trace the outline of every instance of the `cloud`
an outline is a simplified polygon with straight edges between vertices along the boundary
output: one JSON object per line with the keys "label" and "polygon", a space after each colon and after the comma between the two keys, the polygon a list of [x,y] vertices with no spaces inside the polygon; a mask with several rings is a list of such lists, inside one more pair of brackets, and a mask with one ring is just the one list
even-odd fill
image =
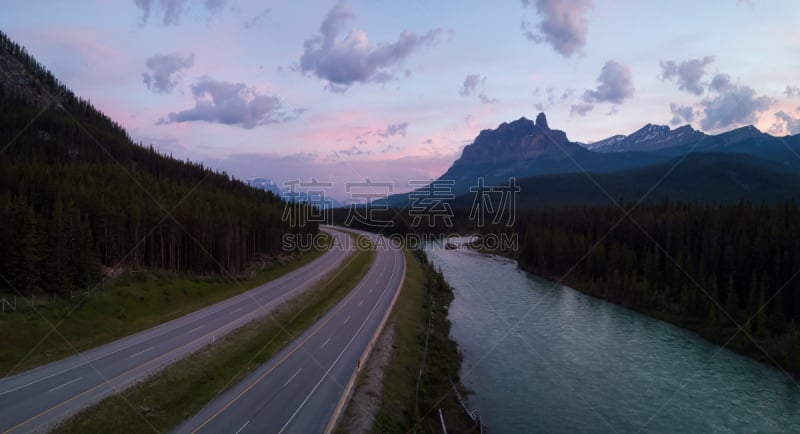
{"label": "cloud", "polygon": [[659,62],[662,72],[661,81],[670,80],[675,81],[680,89],[696,95],[703,95],[704,89],[700,81],[705,73],[705,68],[715,61],[712,56],[707,56],[700,59],[692,59],[678,63],[673,60]]}
{"label": "cloud", "polygon": [[631,72],[628,66],[613,60],[609,60],[604,65],[597,79],[598,85],[596,89],[592,90],[587,89],[582,98],[585,103],[596,103],[609,102],[615,104],[621,104],[627,99],[633,96],[634,90]]}
{"label": "cloud", "polygon": [[432,30],[422,35],[407,31],[403,31],[396,42],[371,45],[364,30],[353,29],[343,38],[338,38],[346,22],[354,17],[352,10],[344,0],[339,0],[320,25],[320,34],[305,41],[299,67],[301,72],[310,73],[328,82],[326,89],[336,93],[345,92],[353,83],[385,82],[394,78],[394,71],[387,70],[400,64],[403,60],[422,47],[428,46],[435,41],[440,30]]}
{"label": "cloud", "polygon": [[389,124],[385,130],[381,130],[377,131],[377,135],[382,136],[380,137],[386,138],[397,135],[404,136],[406,135],[406,131],[408,126],[408,122],[404,122],[400,123],[394,124]]}
{"label": "cloud", "polygon": [[272,9],[271,8],[267,8],[259,14],[254,16],[250,19],[244,23],[244,28],[249,29],[257,26],[271,13]]}
{"label": "cloud", "polygon": [[[460,91],[460,96],[469,96],[473,93],[477,91],[478,86],[480,85],[482,80],[479,74],[468,74],[465,78]],[[482,79],[485,80],[485,77]]]}
{"label": "cloud", "polygon": [[215,14],[223,10],[227,0],[133,0],[135,5],[142,11],[141,24],[146,24],[152,14],[162,13],[162,23],[166,26],[178,24],[182,15],[190,8],[194,5],[200,4],[208,13]]}
{"label": "cloud", "polygon": [[800,134],[800,118],[795,118],[783,111],[779,111],[775,113],[776,121],[769,130],[770,134],[778,135],[787,134]]}
{"label": "cloud", "polygon": [[732,84],[730,75],[722,73],[715,75],[712,80],[709,86],[709,90],[714,91],[719,93],[723,93],[732,91],[736,89],[735,85]]}
{"label": "cloud", "polygon": [[312,154],[296,154],[288,157],[276,154],[260,154],[248,153],[229,155],[223,158],[205,159],[203,164],[215,170],[223,170],[240,179],[251,177],[268,177],[279,186],[283,186],[285,181],[298,180],[305,182],[315,178],[322,182],[332,182],[332,187],[324,192],[327,196],[344,200],[350,199],[351,195],[346,190],[347,182],[364,182],[367,177],[375,181],[385,181],[392,182],[396,193],[408,191],[412,189],[408,181],[413,180],[435,178],[443,174],[458,156],[456,153],[386,158],[366,157],[349,159],[327,158]]}
{"label": "cloud", "polygon": [[593,6],[593,0],[522,0],[523,7],[534,6],[542,20],[535,26],[524,20],[521,27],[526,38],[536,43],[549,43],[555,51],[565,57],[569,57],[578,52],[585,45],[588,28],[588,22],[585,15]]}
{"label": "cloud", "polygon": [[468,74],[465,78],[459,93],[462,96],[477,95],[482,104],[488,104],[496,102],[497,100],[487,96],[484,89],[485,88],[486,78],[485,76],[482,77],[477,74]]}
{"label": "cloud", "polygon": [[595,107],[593,104],[583,103],[579,103],[577,104],[571,105],[570,110],[570,114],[573,115],[578,114],[576,115],[584,116]]}
{"label": "cloud", "polygon": [[481,92],[478,96],[481,103],[482,104],[491,104],[497,102],[497,99],[488,97],[485,93]]}
{"label": "cloud", "polygon": [[785,90],[784,93],[785,94],[787,98],[792,98],[798,96],[800,96],[800,87],[793,86],[787,85]]}
{"label": "cloud", "polygon": [[186,56],[182,56],[176,52],[171,54],[157,54],[147,59],[145,64],[150,71],[143,73],[143,80],[149,90],[159,93],[169,93],[177,84],[180,78],[181,71],[192,67],[194,63],[194,54],[192,53]]}
{"label": "cloud", "polygon": [[352,148],[339,150],[334,152],[335,155],[341,154],[349,157],[351,156],[355,156],[368,155],[371,153],[370,152],[362,150],[362,149],[356,146],[352,146],[350,147]]}
{"label": "cloud", "polygon": [[169,113],[166,118],[159,119],[157,125],[163,124],[200,121],[236,126],[248,129],[263,125],[283,122],[294,119],[303,113],[304,109],[289,110],[283,107],[282,103],[277,96],[259,94],[254,87],[249,87],[243,83],[236,83],[217,81],[209,77],[204,77],[190,88],[196,103],[194,107],[183,111]]}
{"label": "cloud", "polygon": [[725,74],[718,74],[715,79],[719,79],[716,86],[712,83],[711,89],[717,91],[718,95],[713,98],[707,98],[700,102],[704,115],[701,124],[702,129],[707,130],[721,129],[726,127],[746,125],[754,123],[758,114],[770,108],[777,101],[765,96],[757,96],[754,89],[745,85],[739,86],[730,83],[730,77]]}
{"label": "cloud", "polygon": [[678,125],[684,123],[690,123],[694,120],[695,116],[694,108],[690,106],[681,106],[676,104],[670,103],[670,109],[673,116],[670,122],[673,125]]}

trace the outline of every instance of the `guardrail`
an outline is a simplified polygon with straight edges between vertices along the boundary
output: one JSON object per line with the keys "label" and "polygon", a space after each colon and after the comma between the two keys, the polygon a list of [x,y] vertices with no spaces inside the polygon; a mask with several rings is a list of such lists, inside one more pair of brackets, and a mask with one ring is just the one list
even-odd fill
{"label": "guardrail", "polygon": [[403,262],[402,276],[392,300],[376,330],[358,361],[356,367],[345,386],[345,390],[336,407],[325,429],[325,434],[329,434],[333,432],[339,420],[343,414],[347,404],[353,393],[358,376],[363,369],[376,343],[384,329],[401,291],[404,283],[406,270],[406,263],[404,255]]}

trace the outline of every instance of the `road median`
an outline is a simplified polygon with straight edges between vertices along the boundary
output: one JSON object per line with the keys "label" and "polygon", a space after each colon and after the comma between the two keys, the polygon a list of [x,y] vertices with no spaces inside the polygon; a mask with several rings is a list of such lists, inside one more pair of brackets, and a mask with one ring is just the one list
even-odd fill
{"label": "road median", "polygon": [[374,249],[358,250],[339,268],[321,280],[314,288],[290,301],[270,315],[247,324],[196,353],[180,361],[120,394],[107,398],[96,405],[77,414],[56,428],[56,432],[162,432],[172,428],[196,412],[217,395],[238,382],[309,327],[356,286],[370,268],[374,255]]}

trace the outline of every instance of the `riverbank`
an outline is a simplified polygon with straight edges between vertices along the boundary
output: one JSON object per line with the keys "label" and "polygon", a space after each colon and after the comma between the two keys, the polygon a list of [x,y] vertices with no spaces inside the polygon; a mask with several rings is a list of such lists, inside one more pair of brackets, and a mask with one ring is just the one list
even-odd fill
{"label": "riverbank", "polygon": [[456,297],[449,308],[452,335],[462,354],[462,383],[473,391],[469,405],[479,412],[492,432],[800,432],[800,410],[797,399],[800,389],[791,377],[774,368],[711,343],[688,330],[532,275],[507,259],[466,250],[454,251],[430,244],[425,251],[453,288]]}
{"label": "riverbank", "polygon": [[447,316],[453,293],[441,274],[436,271],[421,251],[406,252],[407,269],[405,281],[389,323],[379,340],[375,353],[384,357],[371,357],[357,384],[356,389],[338,431],[351,432],[405,433],[415,429],[421,432],[442,432],[442,418],[449,432],[478,432],[478,428],[463,410],[450,382],[451,379],[462,395],[467,391],[460,382],[460,375],[462,358],[456,343],[450,338],[450,322]]}
{"label": "riverbank", "polygon": [[553,282],[568,286],[590,296],[610,302],[663,321],[690,331],[710,342],[784,371],[788,375],[800,380],[800,364],[795,353],[794,360],[790,351],[793,345],[796,350],[800,343],[800,333],[793,329],[786,333],[778,336],[758,337],[753,333],[755,317],[741,325],[741,330],[737,325],[720,318],[716,324],[695,318],[685,316],[678,313],[648,308],[634,305],[606,296],[603,291],[593,288],[592,283],[573,278],[563,279],[559,276],[547,275],[529,267],[518,265],[521,269]]}
{"label": "riverbank", "polygon": [[[734,323],[721,317],[715,322],[686,316],[677,312],[655,309],[629,303],[624,299],[619,299],[610,296],[597,286],[597,282],[587,281],[578,277],[567,277],[552,275],[540,269],[517,262],[518,268],[555,283],[563,284],[592,297],[605,300],[693,332],[710,342],[775,367],[800,380],[800,358],[797,353],[800,348],[800,333],[788,324],[788,332],[777,336],[757,337],[754,332],[755,317],[741,324],[741,330]],[[516,251],[488,251],[473,243],[467,246],[482,253],[499,255],[516,261],[519,257]]]}

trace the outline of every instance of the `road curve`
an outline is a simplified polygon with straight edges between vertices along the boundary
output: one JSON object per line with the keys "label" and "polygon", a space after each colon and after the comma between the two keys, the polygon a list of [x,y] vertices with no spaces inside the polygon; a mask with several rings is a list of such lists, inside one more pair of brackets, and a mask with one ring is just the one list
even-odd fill
{"label": "road curve", "polygon": [[404,279],[405,259],[401,249],[387,248],[387,241],[374,234],[359,232],[374,241],[377,247],[374,261],[365,276],[350,293],[312,326],[250,375],[214,400],[177,429],[177,433],[219,433],[312,433],[323,432],[332,428],[332,423],[351,389],[355,375],[380,328],[384,324]]}
{"label": "road curve", "polygon": [[349,237],[341,232],[325,228],[333,237],[332,248],[310,263],[265,284],[226,300],[149,329],[53,363],[13,376],[0,379],[0,430],[4,433],[18,433],[44,430],[48,427],[111,394],[122,390],[152,373],[214,341],[219,337],[247,323],[272,311],[284,301],[294,297],[311,287],[327,274],[340,266],[348,253]]}

